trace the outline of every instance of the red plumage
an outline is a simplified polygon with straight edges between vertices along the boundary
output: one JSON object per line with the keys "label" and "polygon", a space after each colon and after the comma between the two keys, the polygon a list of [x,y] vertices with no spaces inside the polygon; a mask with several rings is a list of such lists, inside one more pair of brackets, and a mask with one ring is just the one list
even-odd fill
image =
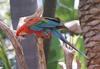
{"label": "red plumage", "polygon": [[37,37],[45,38],[49,38],[50,34],[46,34],[42,31],[39,31],[31,30],[29,27],[35,24],[36,24],[42,20],[42,18],[40,17],[36,17],[34,18],[33,18],[29,20],[22,26],[17,30],[16,35],[17,36],[29,35],[33,34]]}

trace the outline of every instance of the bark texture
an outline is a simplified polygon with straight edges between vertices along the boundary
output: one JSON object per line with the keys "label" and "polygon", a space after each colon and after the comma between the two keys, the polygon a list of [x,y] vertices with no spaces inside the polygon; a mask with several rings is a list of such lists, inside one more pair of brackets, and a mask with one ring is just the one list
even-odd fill
{"label": "bark texture", "polygon": [[87,60],[87,65],[88,69],[100,69],[100,0],[80,0],[79,10],[79,14],[80,16],[79,17],[81,25],[81,26],[83,33],[83,34],[85,41],[84,40],[86,51],[86,55],[90,58],[88,59]]}

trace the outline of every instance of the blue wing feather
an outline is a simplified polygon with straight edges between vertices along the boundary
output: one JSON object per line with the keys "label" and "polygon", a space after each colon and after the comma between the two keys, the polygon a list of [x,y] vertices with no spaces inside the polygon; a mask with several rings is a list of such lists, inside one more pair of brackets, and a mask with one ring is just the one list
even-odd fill
{"label": "blue wing feather", "polygon": [[60,24],[56,22],[49,20],[44,20],[42,21],[37,23],[37,24],[30,26],[30,29],[33,30],[37,30],[38,31],[50,28],[55,28],[56,26],[60,26]]}
{"label": "blue wing feather", "polygon": [[78,52],[82,55],[87,58],[87,56],[82,52],[77,49],[68,42],[62,35],[58,30],[52,30],[52,34],[56,37],[63,41],[64,43],[69,45]]}
{"label": "blue wing feather", "polygon": [[49,27],[47,28],[59,26],[60,24],[56,22],[49,20],[47,20],[47,23],[43,23],[38,26],[40,27],[44,27],[42,28]]}
{"label": "blue wing feather", "polygon": [[53,36],[54,36],[58,38],[64,42],[65,43],[67,43],[66,40],[59,31],[55,29],[56,30],[53,30],[51,31]]}

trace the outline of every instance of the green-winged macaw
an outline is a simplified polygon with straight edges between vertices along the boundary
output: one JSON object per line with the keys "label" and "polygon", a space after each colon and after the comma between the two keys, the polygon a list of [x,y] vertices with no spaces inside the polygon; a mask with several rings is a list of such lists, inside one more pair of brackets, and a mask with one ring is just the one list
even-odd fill
{"label": "green-winged macaw", "polygon": [[67,44],[80,53],[85,56],[84,54],[77,49],[66,40],[62,35],[59,30],[60,29],[62,29],[66,27],[64,25],[60,25],[60,23],[59,19],[55,19],[46,17],[34,17],[30,19],[17,30],[16,35],[17,36],[22,36],[34,34],[36,37],[45,38],[50,38],[51,34],[52,35],[63,41],[66,45]]}

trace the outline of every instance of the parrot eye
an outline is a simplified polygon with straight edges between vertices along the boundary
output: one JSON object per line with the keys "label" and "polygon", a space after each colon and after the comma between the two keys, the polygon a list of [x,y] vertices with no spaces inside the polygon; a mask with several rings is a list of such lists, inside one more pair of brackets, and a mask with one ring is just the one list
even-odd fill
{"label": "parrot eye", "polygon": [[24,37],[28,34],[24,32],[23,32],[22,31],[19,35],[23,37]]}
{"label": "parrot eye", "polygon": [[20,36],[25,37],[27,35],[22,35]]}

